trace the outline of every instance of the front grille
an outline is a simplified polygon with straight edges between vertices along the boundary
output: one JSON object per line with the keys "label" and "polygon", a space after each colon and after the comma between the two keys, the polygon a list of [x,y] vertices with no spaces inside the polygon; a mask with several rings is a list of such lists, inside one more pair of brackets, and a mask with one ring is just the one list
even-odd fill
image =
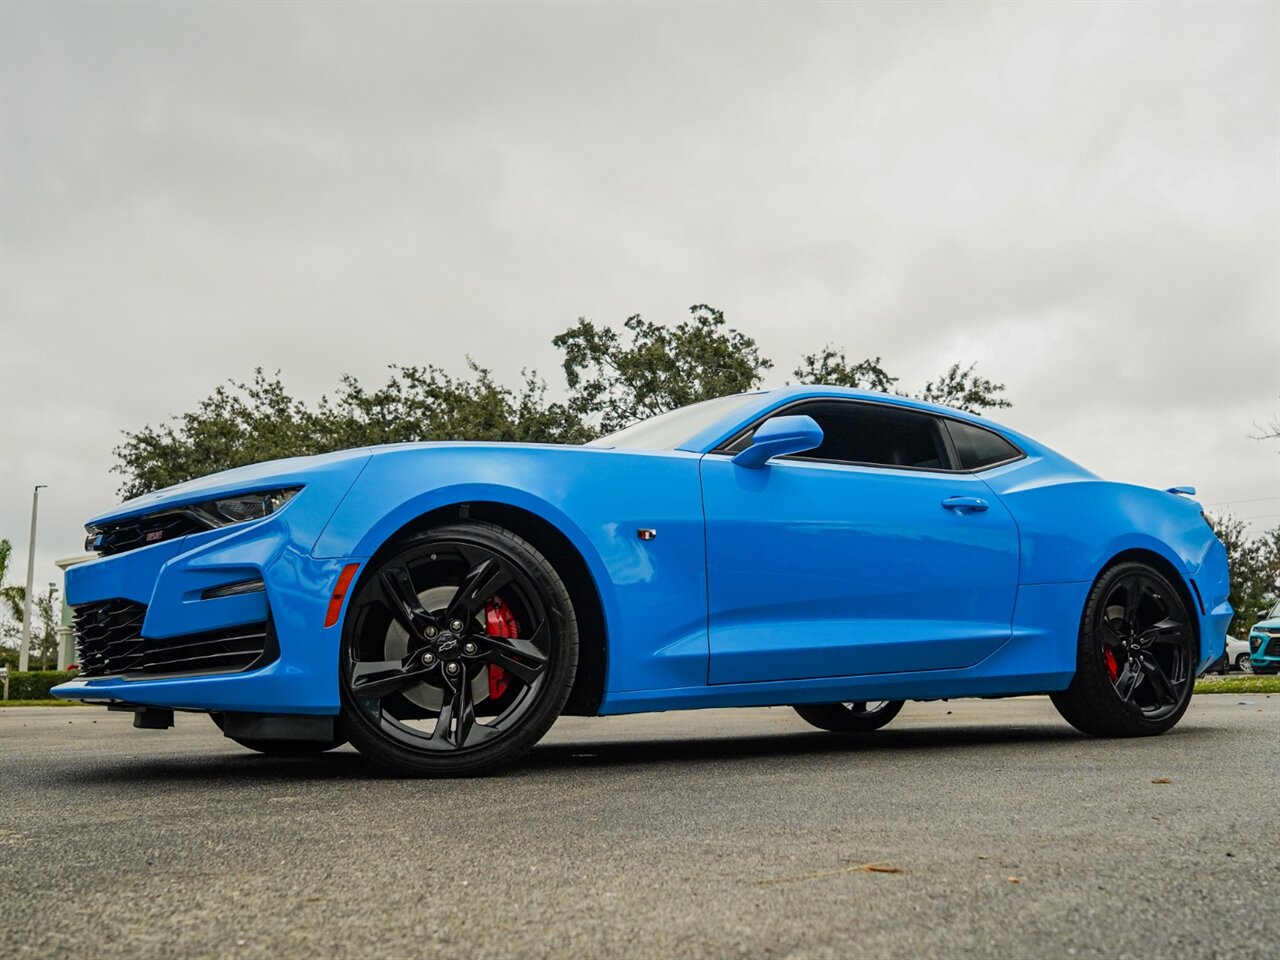
{"label": "front grille", "polygon": [[97,551],[103,556],[110,556],[159,542],[175,539],[210,529],[214,525],[194,512],[185,510],[151,515],[102,526],[91,532],[86,542],[87,549]]}
{"label": "front grille", "polygon": [[1280,657],[1280,638],[1270,640],[1265,656],[1270,657]]}
{"label": "front grille", "polygon": [[74,623],[81,676],[97,676],[124,672],[124,667],[133,667],[140,663],[144,642],[141,637],[141,629],[146,610],[146,605],[127,600],[117,599],[74,607]]}
{"label": "front grille", "polygon": [[270,622],[266,622],[157,640],[140,636],[146,605],[123,599],[115,599],[76,606],[74,620],[81,677],[124,675],[139,676],[241,671],[267,662],[276,655],[276,646]]}

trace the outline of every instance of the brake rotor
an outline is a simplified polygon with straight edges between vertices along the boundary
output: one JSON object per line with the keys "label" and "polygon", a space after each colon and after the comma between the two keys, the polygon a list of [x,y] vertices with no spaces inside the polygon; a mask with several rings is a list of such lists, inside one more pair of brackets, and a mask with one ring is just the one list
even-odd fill
{"label": "brake rotor", "polygon": [[[486,605],[482,614],[487,634],[494,637],[515,638],[519,636],[519,626],[513,611],[501,597],[495,595]],[[487,671],[478,671],[471,681],[472,701],[478,704],[487,700],[495,700],[505,694],[510,684],[509,675],[501,666],[489,665]],[[405,699],[422,708],[435,712],[440,710],[444,701],[444,689],[424,680],[400,692]],[[388,660],[403,659],[409,654],[409,634],[399,623],[393,620],[389,625],[384,646],[384,658]],[[452,586],[438,586],[420,592],[417,597],[425,610],[440,610],[446,608],[456,594],[457,588]]]}

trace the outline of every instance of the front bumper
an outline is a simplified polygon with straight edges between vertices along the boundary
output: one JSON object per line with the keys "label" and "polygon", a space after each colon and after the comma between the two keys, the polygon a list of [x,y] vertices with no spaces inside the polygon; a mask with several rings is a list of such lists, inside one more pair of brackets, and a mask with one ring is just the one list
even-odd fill
{"label": "front bumper", "polygon": [[1280,635],[1274,636],[1270,634],[1258,633],[1250,633],[1250,656],[1253,672],[1266,674],[1280,672]]}
{"label": "front bumper", "polygon": [[[273,646],[245,669],[222,672],[206,669],[149,677],[143,669],[118,675],[82,677],[52,689],[54,697],[181,709],[278,714],[336,714],[339,708],[338,651],[341,626],[324,627],[329,600],[342,568],[363,558],[314,558],[310,552],[328,520],[367,462],[368,457],[331,460],[288,478],[304,488],[290,503],[270,517],[159,543],[77,565],[66,571],[67,603],[85,610],[108,601],[128,601],[136,611],[145,605],[139,634],[150,648],[164,650],[191,644],[192,638],[266,628]],[[260,591],[211,597],[209,591],[261,579]],[[161,674],[174,657],[156,658]]]}

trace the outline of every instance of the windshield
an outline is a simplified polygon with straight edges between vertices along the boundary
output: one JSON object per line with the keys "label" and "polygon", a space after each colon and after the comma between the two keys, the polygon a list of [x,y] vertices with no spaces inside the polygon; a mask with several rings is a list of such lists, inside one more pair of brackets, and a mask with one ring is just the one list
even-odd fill
{"label": "windshield", "polygon": [[661,414],[634,424],[616,432],[592,441],[586,445],[619,449],[670,450],[702,431],[747,402],[751,394],[740,394],[700,402]]}
{"label": "windshield", "polygon": [[1278,601],[1270,611],[1271,612],[1267,615],[1267,619],[1280,619],[1280,601]]}

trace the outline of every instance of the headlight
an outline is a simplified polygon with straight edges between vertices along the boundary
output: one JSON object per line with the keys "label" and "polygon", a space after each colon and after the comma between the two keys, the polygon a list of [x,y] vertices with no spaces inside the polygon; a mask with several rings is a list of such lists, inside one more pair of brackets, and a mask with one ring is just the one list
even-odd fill
{"label": "headlight", "polygon": [[160,510],[154,513],[88,528],[85,549],[107,556],[144,546],[234,524],[265,518],[280,510],[298,493],[301,487],[295,487],[253,492]]}
{"label": "headlight", "polygon": [[223,519],[223,523],[234,523],[263,518],[282,508],[301,488],[289,488],[241,495],[217,500],[204,505],[212,514]]}

